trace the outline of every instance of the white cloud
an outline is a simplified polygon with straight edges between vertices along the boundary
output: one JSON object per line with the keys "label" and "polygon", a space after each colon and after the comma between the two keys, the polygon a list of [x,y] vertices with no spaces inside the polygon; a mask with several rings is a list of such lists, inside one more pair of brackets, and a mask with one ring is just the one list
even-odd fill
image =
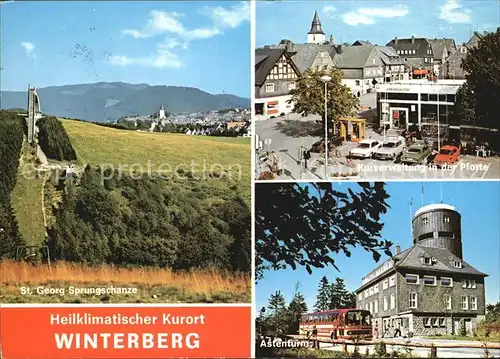
{"label": "white cloud", "polygon": [[29,57],[33,57],[34,55],[35,46],[33,43],[29,42],[21,42],[21,45],[24,49],[26,53]]}
{"label": "white cloud", "polygon": [[244,22],[248,22],[250,19],[250,4],[247,0],[237,5],[233,5],[231,8],[227,9],[223,8],[224,7],[206,8],[209,12],[211,17],[216,25],[223,27],[236,28]]}
{"label": "white cloud", "polygon": [[187,49],[190,41],[202,39],[207,39],[223,33],[225,29],[230,29],[238,27],[244,22],[248,22],[250,15],[250,4],[246,1],[233,6],[229,8],[219,7],[204,7],[202,13],[211,20],[211,24],[208,26],[189,29],[181,21],[184,15],[176,12],[170,12],[155,10],[150,12],[149,20],[142,29],[124,29],[122,33],[137,39],[147,38],[160,35],[172,35],[163,42],[157,45],[156,53],[145,57],[132,57],[120,55],[110,56],[108,60],[110,64],[121,66],[129,66],[134,65],[161,68],[179,68],[185,66],[178,55],[172,51],[175,49]]}
{"label": "white cloud", "polygon": [[110,56],[108,60],[110,64],[124,67],[134,65],[138,66],[158,68],[160,69],[167,68],[171,68],[175,69],[183,67],[184,65],[178,55],[170,51],[173,47],[177,47],[177,44],[170,48],[168,44],[159,44],[156,53],[143,57],[132,57],[121,55],[116,55]]}
{"label": "white cloud", "polygon": [[167,12],[155,10],[151,11],[149,20],[142,30],[134,29],[127,29],[123,30],[123,34],[131,36],[135,38],[145,38],[167,33],[174,34],[186,40],[206,39],[223,33],[224,28],[236,28],[244,22],[249,21],[250,11],[250,6],[248,2],[243,2],[230,8],[216,7],[205,7],[204,12],[208,17],[212,19],[213,24],[208,27],[202,27],[193,29],[189,29],[184,26],[179,19],[184,15],[174,12]]}
{"label": "white cloud", "polygon": [[334,17],[336,12],[336,7],[335,7],[331,5],[325,5],[322,10],[323,13],[329,17]]}
{"label": "white cloud", "polygon": [[355,11],[348,12],[343,14],[342,17],[343,22],[349,25],[353,26],[362,24],[364,25],[368,25],[376,23],[380,18],[384,18],[405,17],[409,12],[409,8],[405,5],[398,5],[396,6],[387,7],[367,8],[360,8]]}
{"label": "white cloud", "polygon": [[471,22],[471,10],[463,7],[458,0],[447,0],[445,4],[440,7],[440,11],[439,18],[448,22],[449,23],[464,23],[466,24]]}

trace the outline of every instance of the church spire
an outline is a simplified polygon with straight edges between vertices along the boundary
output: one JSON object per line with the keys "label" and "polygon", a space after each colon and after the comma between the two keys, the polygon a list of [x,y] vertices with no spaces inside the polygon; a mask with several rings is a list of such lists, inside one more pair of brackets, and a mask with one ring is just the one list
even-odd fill
{"label": "church spire", "polygon": [[311,26],[311,28],[308,34],[318,34],[325,35],[325,34],[322,29],[320,20],[317,11],[315,11],[315,12]]}

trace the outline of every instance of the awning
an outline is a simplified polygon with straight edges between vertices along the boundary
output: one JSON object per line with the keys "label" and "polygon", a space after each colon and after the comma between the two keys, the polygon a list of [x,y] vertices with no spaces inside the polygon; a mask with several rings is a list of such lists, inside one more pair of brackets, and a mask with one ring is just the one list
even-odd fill
{"label": "awning", "polygon": [[428,70],[426,69],[415,69],[414,71],[413,69],[413,74],[416,75],[423,75],[428,74]]}

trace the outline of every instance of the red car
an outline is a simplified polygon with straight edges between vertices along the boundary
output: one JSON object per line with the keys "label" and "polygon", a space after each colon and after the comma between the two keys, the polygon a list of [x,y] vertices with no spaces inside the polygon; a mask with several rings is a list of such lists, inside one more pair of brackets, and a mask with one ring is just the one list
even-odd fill
{"label": "red car", "polygon": [[438,166],[447,165],[451,165],[458,161],[459,160],[460,152],[460,147],[448,145],[444,145],[446,146],[442,146],[439,152],[434,159],[433,163]]}

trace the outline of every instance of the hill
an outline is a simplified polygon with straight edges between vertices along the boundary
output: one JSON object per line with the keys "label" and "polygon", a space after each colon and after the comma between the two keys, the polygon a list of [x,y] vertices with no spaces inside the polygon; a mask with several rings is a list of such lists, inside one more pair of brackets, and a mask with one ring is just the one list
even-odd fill
{"label": "hill", "polygon": [[[147,84],[131,84],[120,82],[107,83],[100,82],[92,84],[81,84],[47,87],[38,89],[40,97],[42,112],[59,117],[77,118],[89,121],[101,121],[114,120],[124,116],[147,115],[154,113],[163,105],[172,113],[186,113],[233,108],[249,108],[251,100],[228,94],[211,94],[193,87],[163,86],[151,86]],[[0,109],[21,108],[26,108],[27,94],[23,91],[1,91],[0,96]]]}
{"label": "hill", "polygon": [[201,175],[203,171],[206,176],[214,172],[230,172],[229,178],[239,183],[242,191],[240,194],[246,198],[250,196],[250,175],[251,171],[250,148],[250,140],[246,138],[234,138],[202,136],[189,136],[182,134],[146,132],[121,130],[97,125],[82,121],[62,120],[63,125],[78,156],[80,162],[96,165],[120,166],[125,173],[131,170],[144,172],[149,170],[153,172],[160,171],[164,173],[191,172]]}

